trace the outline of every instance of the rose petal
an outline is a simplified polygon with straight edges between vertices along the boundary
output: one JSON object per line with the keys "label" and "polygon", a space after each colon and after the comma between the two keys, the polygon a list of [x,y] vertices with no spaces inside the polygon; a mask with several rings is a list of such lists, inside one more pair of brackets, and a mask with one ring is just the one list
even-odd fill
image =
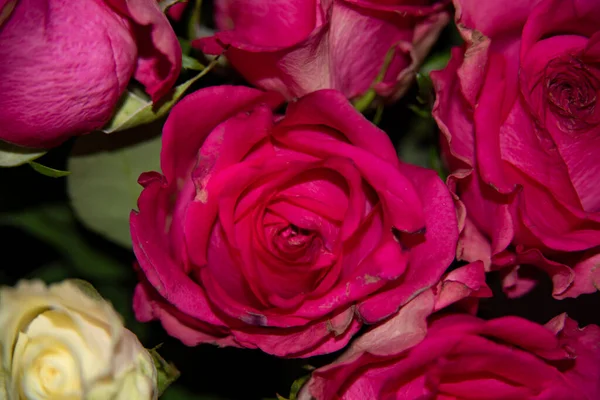
{"label": "rose petal", "polygon": [[271,51],[281,48],[295,45],[306,38],[316,28],[317,16],[317,5],[315,0],[271,0],[267,2],[258,2],[250,0],[217,0],[215,4],[215,21],[221,32],[217,33],[218,40],[225,44],[244,49],[253,49],[258,48]]}
{"label": "rose petal", "polygon": [[138,53],[137,66],[133,76],[146,87],[146,91],[152,96],[153,101],[156,101],[165,95],[174,84],[179,74],[181,67],[181,49],[176,36],[167,18],[154,0],[104,0],[133,21]]}

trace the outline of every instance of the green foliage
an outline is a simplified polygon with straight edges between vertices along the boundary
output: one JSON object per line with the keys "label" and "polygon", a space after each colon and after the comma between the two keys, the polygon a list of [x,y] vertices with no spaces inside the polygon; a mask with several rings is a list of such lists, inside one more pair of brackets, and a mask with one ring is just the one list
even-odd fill
{"label": "green foliage", "polygon": [[450,51],[447,49],[433,54],[428,57],[417,74],[416,78],[417,94],[414,101],[406,106],[414,113],[412,118],[408,119],[406,133],[400,139],[398,146],[400,158],[406,162],[434,169],[443,180],[446,175],[440,159],[437,144],[438,128],[431,114],[435,99],[434,87],[430,75],[431,71],[443,69],[449,61]]}
{"label": "green foliage", "polygon": [[202,64],[197,60],[196,59],[185,54],[183,54],[182,57],[182,67],[186,69],[191,70],[201,71],[205,69],[205,66]]}
{"label": "green foliage", "polygon": [[64,171],[48,167],[36,162],[30,160],[29,164],[34,170],[42,174],[43,175],[54,178],[64,177],[69,175],[71,171]]}
{"label": "green foliage", "polygon": [[430,72],[437,70],[440,70],[446,67],[450,58],[450,50],[449,49],[430,55],[426,60],[420,70],[420,74],[429,76]]}
{"label": "green foliage", "polygon": [[[113,117],[106,126],[102,127],[102,131],[106,133],[111,133],[128,129],[141,125],[147,124],[157,120],[166,115],[180,98],[184,95],[191,85],[207,74],[217,63],[218,59],[216,59],[205,68],[202,68],[201,72],[192,78],[172,89],[171,92],[158,102],[153,103],[140,94],[132,90],[126,91],[122,97],[119,105]],[[189,65],[192,64],[197,68],[202,67],[200,63],[193,63],[188,57],[185,62]]]}
{"label": "green foliage", "polygon": [[142,172],[160,170],[159,158],[161,145],[160,136],[156,136],[150,139],[118,147],[114,149],[110,148],[89,153],[83,150],[87,147],[98,149],[98,138],[92,137],[81,137],[75,144],[72,155],[69,160],[69,168],[72,172],[68,179],[68,193],[75,212],[85,226],[114,242],[126,247],[131,247],[131,241],[129,227],[129,215],[132,209],[136,208],[138,198],[142,188],[136,181]]}
{"label": "green foliage", "polygon": [[14,167],[25,164],[40,157],[46,153],[46,151],[42,149],[33,149],[21,147],[6,142],[0,141],[0,167]]}
{"label": "green foliage", "polygon": [[180,372],[173,364],[166,361],[158,352],[160,345],[156,347],[148,350],[152,357],[157,371],[157,386],[160,397],[168,387],[180,376]]}
{"label": "green foliage", "polygon": [[[131,126],[148,122],[151,122],[152,115],[137,115],[147,108],[152,108],[152,104],[147,95],[141,92],[133,90],[127,90],[121,97],[117,109],[112,118],[102,129],[104,133],[110,133],[121,130],[124,130]],[[149,120],[147,122],[144,118],[144,117]]]}
{"label": "green foliage", "polygon": [[285,398],[278,394],[277,396],[277,400],[297,400],[297,397],[300,391],[303,386],[309,379],[311,375],[310,374],[301,377],[297,379],[293,382],[291,386],[289,398]]}
{"label": "green foliage", "polygon": [[122,280],[130,275],[131,271],[118,264],[100,249],[90,246],[82,236],[72,212],[66,205],[56,204],[50,204],[15,212],[0,214],[0,224],[13,226],[21,229],[36,238],[52,246],[62,256],[71,269],[71,273],[87,280],[106,280],[114,282]]}

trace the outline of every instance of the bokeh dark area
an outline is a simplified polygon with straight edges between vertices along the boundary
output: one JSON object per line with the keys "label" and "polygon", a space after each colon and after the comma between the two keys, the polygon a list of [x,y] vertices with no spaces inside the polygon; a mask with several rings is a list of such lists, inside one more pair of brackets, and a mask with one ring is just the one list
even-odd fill
{"label": "bokeh dark area", "polygon": [[[45,215],[37,215],[43,207],[59,205],[68,210],[69,204],[66,184],[67,178],[51,178],[40,174],[27,165],[20,167],[0,170],[0,232],[3,260],[0,272],[0,284],[12,285],[21,279],[39,278],[51,282],[67,278],[81,278],[89,281],[110,301],[124,317],[127,326],[137,334],[144,345],[149,348],[162,344],[160,353],[175,364],[182,374],[176,384],[166,392],[164,399],[235,400],[274,399],[277,392],[286,397],[294,380],[307,374],[306,365],[317,367],[332,361],[336,354],[308,359],[291,360],[274,357],[255,350],[223,348],[207,345],[190,348],[167,336],[159,323],[141,324],[136,322],[131,311],[131,298],[136,279],[133,267],[134,257],[132,252],[119,246],[88,230],[70,216],[60,218],[52,213],[53,208]],[[510,300],[501,293],[499,276],[490,273],[488,280],[495,294],[495,298],[483,300],[479,310],[481,317],[490,318],[506,315],[519,315],[543,324],[560,312],[566,312],[582,325],[593,323],[600,324],[600,294],[584,295],[576,299],[557,301],[551,297],[551,281],[543,277],[536,289],[522,298]],[[419,89],[416,85],[401,101],[384,109],[379,126],[388,133],[402,157],[408,161],[430,167],[437,147],[438,133],[432,117],[418,115],[409,106],[417,104]],[[73,145],[72,140],[37,160],[43,165],[62,170],[67,169],[67,159]],[[199,81],[194,88],[229,83],[243,83],[242,79],[234,73],[218,69]],[[449,27],[444,31],[431,56],[447,54],[450,47],[458,42],[455,27]],[[205,26],[212,27],[210,1],[204,1],[202,13]],[[71,260],[75,248],[89,259]],[[110,265],[110,273],[100,271],[100,265]],[[150,127],[137,128],[139,134],[149,133]],[[373,117],[373,111],[366,116]],[[127,131],[118,135],[128,135]]]}

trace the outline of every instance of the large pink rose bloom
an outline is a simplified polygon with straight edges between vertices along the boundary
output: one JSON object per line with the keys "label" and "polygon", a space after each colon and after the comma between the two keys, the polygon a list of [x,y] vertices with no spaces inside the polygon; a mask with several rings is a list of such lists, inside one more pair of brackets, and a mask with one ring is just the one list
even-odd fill
{"label": "large pink rose bloom", "polygon": [[52,147],[75,135],[85,134],[101,127],[109,120],[120,97],[132,76],[144,85],[155,101],[168,91],[178,76],[181,63],[181,53],[176,36],[155,0],[0,0],[0,139],[19,145],[31,147]]}
{"label": "large pink rose bloom", "polygon": [[315,371],[300,396],[300,400],[364,400],[368,399],[495,400],[502,399],[537,400],[590,400],[600,398],[600,328],[594,324],[579,330],[576,322],[561,314],[544,326],[516,317],[505,317],[487,321],[465,314],[448,314],[431,318],[427,327],[426,338],[414,345],[408,340],[402,345],[372,351],[371,346],[381,347],[380,343],[388,339],[375,330],[360,338],[366,345],[359,350],[356,345],[332,364]]}
{"label": "large pink rose bloom", "polygon": [[464,48],[454,48],[448,68],[432,75],[438,98],[434,114],[444,135],[445,156],[452,173],[449,183],[466,207],[466,218],[458,249],[458,258],[469,261],[483,260],[489,270],[502,269],[505,289],[510,296],[518,296],[528,291],[535,283],[532,266],[552,276],[555,298],[573,297],[596,291],[600,284],[600,136],[600,2],[593,0],[560,0],[487,2],[456,0],[457,22],[466,43]]}
{"label": "large pink rose bloom", "polygon": [[217,0],[215,20],[219,31],[214,37],[201,39],[198,44],[208,54],[218,54],[227,49],[225,55],[247,80],[259,87],[278,91],[290,99],[317,90],[330,88],[340,90],[347,98],[354,98],[372,88],[381,96],[398,98],[412,81],[417,69],[449,19],[445,6],[448,1],[424,0]]}
{"label": "large pink rose bloom", "polygon": [[134,309],[140,321],[159,319],[168,332],[188,345],[208,343],[261,349],[277,356],[302,357],[331,352],[344,347],[363,323],[375,324],[398,310],[417,293],[435,283],[453,259],[458,232],[455,208],[449,191],[433,171],[400,163],[388,137],[356,111],[340,93],[332,90],[318,91],[288,105],[285,117],[272,113],[281,96],[245,87],[221,86],[204,89],[187,96],[172,111],[164,127],[161,160],[162,173],[146,173],[139,178],[145,188],[138,201],[139,211],[131,214],[131,229],[135,253],[145,278],[136,290]]}

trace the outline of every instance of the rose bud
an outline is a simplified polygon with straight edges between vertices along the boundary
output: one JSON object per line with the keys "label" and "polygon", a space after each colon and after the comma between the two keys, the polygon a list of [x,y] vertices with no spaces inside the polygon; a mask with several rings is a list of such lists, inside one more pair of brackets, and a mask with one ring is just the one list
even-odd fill
{"label": "rose bud", "polygon": [[597,291],[600,283],[600,135],[600,3],[596,0],[560,0],[487,2],[485,7],[476,1],[456,0],[457,24],[466,43],[464,47],[454,49],[449,64],[445,70],[431,74],[437,93],[437,101],[433,113],[443,133],[442,144],[444,156],[451,173],[448,183],[464,204],[466,219],[459,243],[457,258],[468,261],[483,260],[488,271],[501,270],[504,288],[509,296],[519,296],[529,291],[539,279],[540,271],[552,277],[554,297],[559,299]]}
{"label": "rose bud", "polygon": [[0,349],[8,399],[15,400],[82,399],[148,400],[157,398],[156,381],[156,370],[152,359],[133,333],[123,327],[121,319],[109,303],[98,296],[93,296],[83,291],[70,280],[48,286],[39,281],[22,281],[13,288],[5,287],[0,289]]}
{"label": "rose bud", "polygon": [[266,89],[279,91],[289,99],[320,89],[337,89],[351,100],[372,89],[379,95],[393,100],[400,97],[412,82],[416,72],[443,28],[450,19],[446,9],[447,1],[379,0],[313,0],[265,1],[217,0],[215,17],[218,33],[212,37],[197,40],[196,45],[209,54],[219,54],[226,50],[226,56],[236,69],[253,85]]}
{"label": "rose bud", "polygon": [[0,2],[0,105],[0,140],[23,146],[45,148],[55,146],[73,136],[87,133],[100,128],[109,121],[131,77],[142,83],[154,101],[167,93],[177,78],[181,64],[181,51],[175,34],[155,0],[82,0],[67,2],[60,0],[14,0]]}
{"label": "rose bud", "polygon": [[301,357],[332,352],[344,347],[364,323],[376,324],[395,312],[419,292],[434,285],[454,258],[458,231],[455,207],[448,189],[433,171],[401,163],[388,136],[357,112],[340,92],[329,90],[317,91],[289,104],[284,116],[275,113],[281,96],[245,87],[223,86],[201,89],[176,104],[165,124],[162,138],[161,173],[144,173],[138,181],[145,187],[130,221],[134,250],[143,276],[133,304],[138,318],[143,321],[159,319],[167,331],[188,345],[203,343],[253,348],[284,357]]}

